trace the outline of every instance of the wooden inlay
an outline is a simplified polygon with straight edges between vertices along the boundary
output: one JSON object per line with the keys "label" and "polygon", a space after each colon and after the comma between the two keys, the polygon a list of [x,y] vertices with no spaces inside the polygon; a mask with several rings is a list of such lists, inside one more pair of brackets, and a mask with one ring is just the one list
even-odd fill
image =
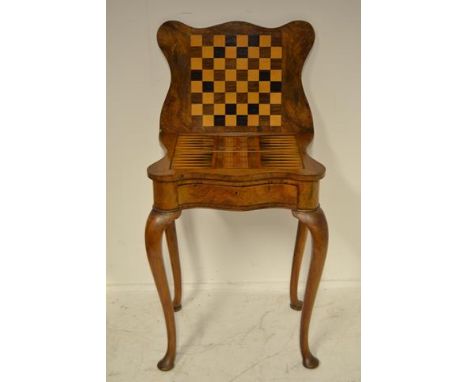
{"label": "wooden inlay", "polygon": [[191,49],[191,109],[192,123],[194,128],[207,127],[280,127],[282,123],[281,111],[282,91],[282,62],[283,52],[281,34],[276,32],[269,34],[228,35],[214,34],[192,34],[190,39]]}
{"label": "wooden inlay", "polygon": [[296,140],[295,135],[261,135],[257,136],[211,135],[183,134],[179,135],[172,163],[172,168],[179,169],[215,168],[234,169],[285,168],[298,169],[303,167]]}

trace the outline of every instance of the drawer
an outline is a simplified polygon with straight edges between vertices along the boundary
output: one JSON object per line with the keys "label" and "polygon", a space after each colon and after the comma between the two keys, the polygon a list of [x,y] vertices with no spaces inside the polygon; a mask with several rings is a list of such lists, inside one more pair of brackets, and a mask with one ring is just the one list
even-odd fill
{"label": "drawer", "polygon": [[178,199],[179,205],[184,206],[197,205],[202,206],[215,207],[225,209],[249,209],[258,208],[263,206],[295,208],[297,204],[297,186],[289,184],[265,184],[245,186],[230,186],[206,184],[189,184],[178,186]]}

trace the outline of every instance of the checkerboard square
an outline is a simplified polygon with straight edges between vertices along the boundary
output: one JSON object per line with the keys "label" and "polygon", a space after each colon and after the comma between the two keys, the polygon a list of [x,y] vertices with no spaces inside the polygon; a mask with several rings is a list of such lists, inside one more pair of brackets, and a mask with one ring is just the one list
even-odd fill
{"label": "checkerboard square", "polygon": [[236,46],[237,44],[236,40],[236,36],[234,35],[227,35],[225,41],[226,42],[226,46]]}
{"label": "checkerboard square", "polygon": [[214,104],[214,114],[217,115],[225,115],[225,104]]}
{"label": "checkerboard square", "polygon": [[278,59],[282,57],[282,47],[272,47],[271,50],[271,58],[275,58]]}
{"label": "checkerboard square", "polygon": [[247,70],[237,70],[236,76],[236,80],[239,81],[247,81],[248,79],[248,74]]}
{"label": "checkerboard square", "polygon": [[214,59],[212,58],[203,58],[202,61],[202,69],[213,69],[214,65]]}
{"label": "checkerboard square", "polygon": [[282,74],[281,70],[271,70],[270,73],[270,77],[271,81],[278,81],[278,82],[282,80]]}
{"label": "checkerboard square", "polygon": [[214,92],[220,93],[225,92],[225,82],[223,81],[215,81],[214,84]]}
{"label": "checkerboard square", "polygon": [[217,58],[221,58],[225,57],[225,48],[223,47],[214,47],[214,57]]}
{"label": "checkerboard square", "polygon": [[227,115],[226,114],[225,119],[226,126],[232,127],[236,126],[237,119],[236,115]]}
{"label": "checkerboard square", "polygon": [[254,93],[259,91],[259,82],[257,81],[248,81],[248,91],[249,93],[254,92]]}
{"label": "checkerboard square", "polygon": [[[248,100],[248,93],[237,93],[236,96],[236,102],[239,104],[247,104]],[[247,113],[246,111],[244,112]],[[244,110],[243,108],[242,110]],[[244,109],[246,110],[248,109]],[[238,109],[239,111],[239,108]]]}
{"label": "checkerboard square", "polygon": [[259,126],[259,116],[257,115],[248,115],[248,126],[252,126],[257,127]]}
{"label": "checkerboard square", "polygon": [[235,59],[236,57],[237,51],[236,47],[232,46],[233,47],[226,47],[225,50],[225,57],[228,58]]}
{"label": "checkerboard square", "polygon": [[249,45],[248,50],[248,57],[251,58],[259,58],[260,56],[260,49],[257,47],[250,47]]}
{"label": "checkerboard square", "polygon": [[247,115],[237,115],[237,125],[242,126],[247,126]]}
{"label": "checkerboard square", "polygon": [[237,114],[240,115],[247,115],[248,113],[248,105],[245,103],[241,103],[237,104]]}
{"label": "checkerboard square", "polygon": [[201,93],[202,91],[202,82],[200,81],[192,81],[191,84],[191,89],[192,93]]}
{"label": "checkerboard square", "polygon": [[270,102],[270,97],[271,97],[270,93],[260,93],[259,95],[259,99],[260,99],[259,103],[265,104],[269,104]]}
{"label": "checkerboard square", "polygon": [[226,93],[225,94],[225,102],[227,103],[231,103],[235,104],[237,101],[237,94],[234,92],[228,92]]}
{"label": "checkerboard square", "polygon": [[250,92],[249,90],[248,97],[248,103],[253,103],[258,104],[259,102],[259,93],[255,92]]}
{"label": "checkerboard square", "polygon": [[262,47],[267,47],[271,46],[271,36],[269,35],[261,35],[259,38],[259,45]]}
{"label": "checkerboard square", "polygon": [[282,89],[281,82],[275,81],[274,81],[270,83],[270,86],[271,92],[281,92],[281,87]]}
{"label": "checkerboard square", "polygon": [[214,113],[214,104],[204,104],[203,107],[203,115],[213,115]]}
{"label": "checkerboard square", "polygon": [[214,104],[214,94],[212,93],[202,93],[202,103],[205,104]]}
{"label": "checkerboard square", "polygon": [[237,85],[236,90],[238,93],[247,93],[248,91],[248,82],[246,81],[237,81]]}
{"label": "checkerboard square", "polygon": [[200,70],[192,70],[191,73],[191,80],[194,81],[198,81],[202,80],[202,71]]}
{"label": "checkerboard square", "polygon": [[248,45],[251,46],[259,46],[259,35],[249,35],[248,38]]}
{"label": "checkerboard square", "polygon": [[202,86],[203,92],[213,92],[214,90],[214,83],[211,81],[204,81],[203,84],[203,88]]}
{"label": "checkerboard square", "polygon": [[225,115],[215,115],[214,118],[214,125],[217,126],[225,126]]}
{"label": "checkerboard square", "polygon": [[205,58],[210,58],[214,57],[214,50],[212,46],[206,46],[202,47],[202,57]]}
{"label": "checkerboard square", "polygon": [[246,47],[238,47],[237,50],[237,57],[240,58],[247,58],[248,56],[248,48]]}
{"label": "checkerboard square", "polygon": [[213,40],[213,45],[216,47],[224,47],[226,44],[225,40],[225,36],[223,35],[214,35]]}
{"label": "checkerboard square", "polygon": [[214,58],[214,69],[217,70],[221,69],[225,69],[225,59],[223,58]]}
{"label": "checkerboard square", "polygon": [[191,35],[191,46],[193,47],[198,46],[202,46],[202,35]]}
{"label": "checkerboard square", "polygon": [[194,69],[202,69],[202,59],[200,58],[192,57],[191,60],[191,68]]}
{"label": "checkerboard square", "polygon": [[224,92],[220,93],[216,93],[215,91],[214,96],[214,103],[219,104],[224,104],[226,100],[225,99],[226,93]]}
{"label": "checkerboard square", "polygon": [[202,116],[203,120],[203,125],[209,127],[213,126],[214,124],[214,116],[212,115],[204,115]]}
{"label": "checkerboard square", "polygon": [[203,115],[203,109],[202,104],[193,104],[191,105],[192,111],[192,115]]}
{"label": "checkerboard square", "polygon": [[214,70],[214,74],[213,76],[215,81],[225,81],[225,79],[226,71],[222,70]]}
{"label": "checkerboard square", "polygon": [[259,69],[259,59],[257,58],[249,58],[248,61],[248,69]]}
{"label": "checkerboard square", "polygon": [[248,45],[248,36],[246,35],[237,35],[237,46],[240,47],[247,47]]}
{"label": "checkerboard square", "polygon": [[259,104],[248,104],[248,114],[259,114]]}
{"label": "checkerboard square", "polygon": [[203,46],[202,49],[202,57],[205,58],[213,58],[214,56],[214,48],[211,46]]}
{"label": "checkerboard square", "polygon": [[270,71],[268,70],[260,70],[259,75],[260,82],[261,81],[270,81]]}
{"label": "checkerboard square", "polygon": [[208,69],[200,71],[202,72],[202,80],[205,81],[214,81],[214,70]]}
{"label": "checkerboard square", "polygon": [[238,58],[236,61],[236,68],[239,70],[247,70],[248,68],[248,59],[246,58]]}
{"label": "checkerboard square", "polygon": [[226,115],[235,115],[237,113],[236,108],[236,104],[226,104]]}
{"label": "checkerboard square", "polygon": [[281,104],[281,98],[282,100],[281,93],[272,93],[268,96],[270,96],[270,103],[273,104]]}
{"label": "checkerboard square", "polygon": [[270,104],[259,104],[259,114],[261,115],[265,115],[269,116],[270,114]]}
{"label": "checkerboard square", "polygon": [[281,126],[281,115],[273,115],[271,116],[270,117],[270,126]]}
{"label": "checkerboard square", "polygon": [[270,58],[271,56],[271,48],[269,47],[261,47],[260,50],[259,55],[260,53],[260,58]]}

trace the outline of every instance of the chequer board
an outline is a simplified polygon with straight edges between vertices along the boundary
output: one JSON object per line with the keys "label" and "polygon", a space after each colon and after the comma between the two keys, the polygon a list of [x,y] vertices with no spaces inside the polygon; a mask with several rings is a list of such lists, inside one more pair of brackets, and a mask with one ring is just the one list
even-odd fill
{"label": "chequer board", "polygon": [[194,128],[213,127],[281,127],[282,75],[282,53],[281,34],[220,35],[194,34],[191,37],[191,108],[192,124]]}

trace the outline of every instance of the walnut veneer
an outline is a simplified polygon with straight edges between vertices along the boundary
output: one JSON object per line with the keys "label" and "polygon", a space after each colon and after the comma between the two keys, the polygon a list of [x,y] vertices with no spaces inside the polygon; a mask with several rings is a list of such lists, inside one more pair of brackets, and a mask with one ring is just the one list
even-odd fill
{"label": "walnut veneer", "polygon": [[[239,211],[263,208],[288,208],[299,221],[291,275],[290,294],[291,309],[302,310],[300,332],[300,347],[305,368],[316,368],[319,362],[309,351],[308,332],[312,310],[326,256],[328,237],[327,223],[318,199],[319,180],[325,175],[325,167],[310,157],[306,151],[314,132],[311,112],[302,87],[301,74],[304,62],[314,42],[314,30],[308,22],[294,21],[277,28],[265,28],[243,22],[231,22],[207,28],[193,28],[177,21],[168,21],[160,27],[157,36],[158,43],[168,61],[171,72],[171,84],[161,112],[160,127],[160,140],[166,150],[165,157],[148,167],[148,176],[153,180],[154,204],[147,222],[145,237],[148,258],[165,315],[168,343],[166,355],[157,365],[162,370],[169,370],[173,367],[176,353],[176,335],[174,311],[181,310],[181,275],[175,221],[186,208],[203,207]],[[303,303],[297,296],[298,279],[307,232],[311,233],[314,244]],[[171,298],[162,257],[161,243],[164,232],[166,236],[175,284],[174,299]]]}

